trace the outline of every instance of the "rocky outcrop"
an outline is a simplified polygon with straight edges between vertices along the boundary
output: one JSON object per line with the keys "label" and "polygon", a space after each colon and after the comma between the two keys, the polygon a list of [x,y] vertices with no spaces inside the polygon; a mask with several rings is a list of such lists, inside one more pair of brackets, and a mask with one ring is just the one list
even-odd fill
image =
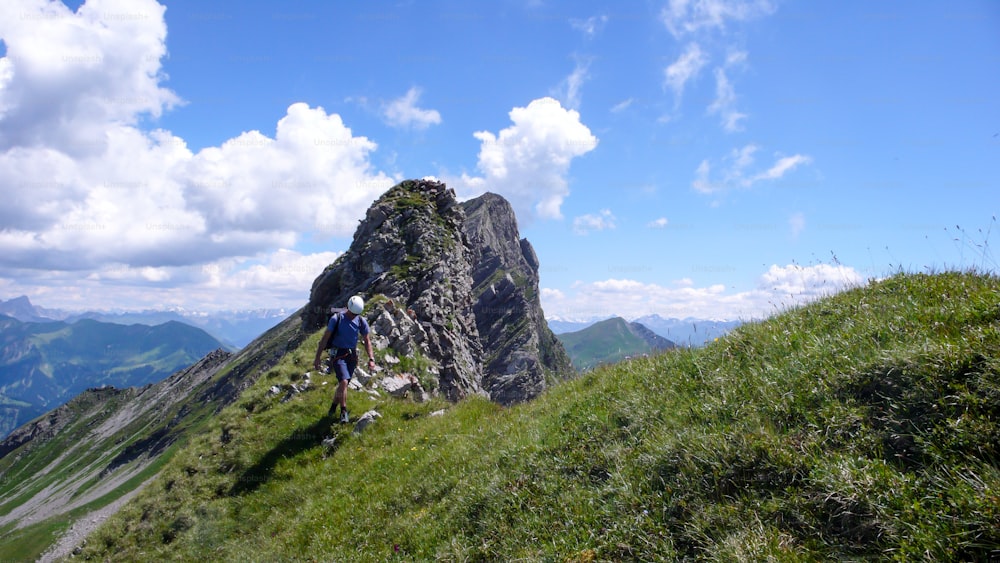
{"label": "rocky outcrop", "polygon": [[466,217],[453,192],[440,183],[425,181],[406,181],[389,190],[371,206],[356,232],[351,247],[314,282],[303,323],[306,330],[315,330],[324,324],[332,306],[343,306],[351,295],[360,294],[369,300],[376,295],[384,295],[412,312],[426,334],[421,345],[428,355],[440,364],[440,391],[450,399],[457,400],[471,394],[482,394],[481,349],[472,308],[471,278],[468,274],[469,259],[461,227]]}
{"label": "rocky outcrop", "polygon": [[489,193],[463,204],[467,217],[464,228],[472,260],[472,270],[475,318],[484,353],[484,373],[483,386],[493,401],[506,404],[527,400],[541,392],[551,380],[565,377],[573,371],[571,361],[560,343],[548,328],[538,298],[538,259],[530,242],[519,237],[514,211],[505,199],[495,194]]}
{"label": "rocky outcrop", "polygon": [[362,294],[370,304],[365,313],[382,347],[391,348],[396,355],[425,357],[430,364],[427,371],[435,376],[434,390],[455,401],[471,394],[483,394],[504,405],[534,397],[553,379],[569,376],[572,372],[568,358],[544,321],[538,298],[538,261],[528,241],[520,239],[512,209],[502,197],[490,193],[460,205],[453,191],[442,183],[425,180],[407,180],[390,189],[372,205],[356,231],[351,247],[314,281],[309,303],[302,313],[303,331],[311,333],[324,325],[332,307],[342,307],[351,295]]}

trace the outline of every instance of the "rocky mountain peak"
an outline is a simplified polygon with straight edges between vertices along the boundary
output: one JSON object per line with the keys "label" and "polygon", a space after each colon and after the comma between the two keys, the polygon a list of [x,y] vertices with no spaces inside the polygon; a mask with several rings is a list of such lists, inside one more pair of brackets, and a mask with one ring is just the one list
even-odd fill
{"label": "rocky mountain peak", "polygon": [[27,296],[21,296],[5,301],[0,301],[0,315],[8,316],[24,322],[35,322],[51,320],[42,315],[36,307],[32,304]]}
{"label": "rocky mountain peak", "polygon": [[538,257],[528,240],[520,238],[513,209],[507,200],[496,194],[488,193],[462,204],[467,216],[464,229],[471,259],[476,322],[484,350],[484,387],[492,399],[503,404],[519,402],[536,396],[554,379],[560,379],[573,372],[572,364],[562,345],[548,328],[539,301]]}
{"label": "rocky mountain peak", "polygon": [[484,394],[505,405],[536,396],[550,380],[567,377],[573,372],[568,357],[545,323],[538,299],[538,260],[529,242],[520,238],[514,213],[507,200],[493,193],[459,204],[454,192],[443,183],[429,180],[407,180],[388,190],[370,208],[357,229],[351,247],[315,280],[303,318],[303,329],[314,332],[325,324],[332,307],[343,307],[350,295],[362,294],[370,304],[365,314],[377,331],[390,331],[377,340],[399,354],[418,354],[434,363],[437,390],[454,401],[470,394]]}

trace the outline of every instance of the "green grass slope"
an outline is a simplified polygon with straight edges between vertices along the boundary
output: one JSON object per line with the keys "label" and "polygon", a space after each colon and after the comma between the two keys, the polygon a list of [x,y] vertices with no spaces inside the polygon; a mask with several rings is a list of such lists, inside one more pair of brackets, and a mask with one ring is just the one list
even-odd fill
{"label": "green grass slope", "polygon": [[88,390],[43,417],[49,422],[38,427],[42,434],[21,445],[7,440],[0,444],[0,551],[17,560],[35,560],[79,518],[108,505],[137,488],[160,469],[174,448],[174,443],[191,427],[212,414],[213,402],[183,403],[182,396],[192,375],[182,371],[166,381],[170,389],[166,391],[156,386],[123,389],[105,388]]}
{"label": "green grass slope", "polygon": [[136,490],[143,482],[157,474],[180,447],[215,419],[215,415],[239,396],[240,391],[277,363],[284,354],[301,339],[300,321],[297,315],[278,324],[234,355],[217,351],[160,382],[139,388],[117,389],[106,388],[89,390],[27,425],[0,442],[0,560],[32,561],[60,542],[63,533],[84,521],[83,528],[96,519],[92,511],[102,509]]}
{"label": "green grass slope", "polygon": [[[597,370],[554,388],[533,402],[505,409],[476,398],[452,406],[350,396],[354,414],[376,406],[383,417],[360,436],[323,418],[334,388],[321,385],[284,403],[266,391],[308,369],[316,335],[274,367],[172,459],[157,480],[91,537],[76,560],[379,561],[467,560],[648,561],[684,559],[815,561],[835,559],[990,560],[1000,547],[1000,279],[988,276],[950,273],[935,275],[902,275],[742,327],[703,349],[682,349]],[[327,433],[337,438],[333,448],[319,444]]]}

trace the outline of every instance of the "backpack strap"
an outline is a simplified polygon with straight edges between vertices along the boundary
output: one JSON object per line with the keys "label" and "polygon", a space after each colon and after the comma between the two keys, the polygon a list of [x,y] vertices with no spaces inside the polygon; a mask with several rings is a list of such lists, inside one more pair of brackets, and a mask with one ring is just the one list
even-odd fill
{"label": "backpack strap", "polygon": [[327,348],[333,348],[333,342],[339,328],[340,323],[342,319],[342,313],[336,312],[332,314],[336,319],[331,335],[327,343]]}

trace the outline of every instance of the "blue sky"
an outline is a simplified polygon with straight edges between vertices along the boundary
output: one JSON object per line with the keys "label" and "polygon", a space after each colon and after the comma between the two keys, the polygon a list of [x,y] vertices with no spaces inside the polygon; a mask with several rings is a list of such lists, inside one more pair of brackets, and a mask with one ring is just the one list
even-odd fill
{"label": "blue sky", "polygon": [[757,317],[894,271],[976,267],[996,270],[994,218],[1000,208],[1000,4],[991,1],[818,3],[770,0],[663,0],[626,3],[530,0],[486,2],[318,2],[97,0],[64,3],[41,0],[6,0],[0,9],[0,186],[7,200],[0,212],[0,299],[25,294],[43,306],[76,309],[181,307],[200,310],[303,305],[314,277],[348,247],[357,221],[378,195],[402,179],[430,176],[444,181],[465,199],[490,190],[509,198],[541,261],[542,303],[548,317],[661,316],[725,319]]}

